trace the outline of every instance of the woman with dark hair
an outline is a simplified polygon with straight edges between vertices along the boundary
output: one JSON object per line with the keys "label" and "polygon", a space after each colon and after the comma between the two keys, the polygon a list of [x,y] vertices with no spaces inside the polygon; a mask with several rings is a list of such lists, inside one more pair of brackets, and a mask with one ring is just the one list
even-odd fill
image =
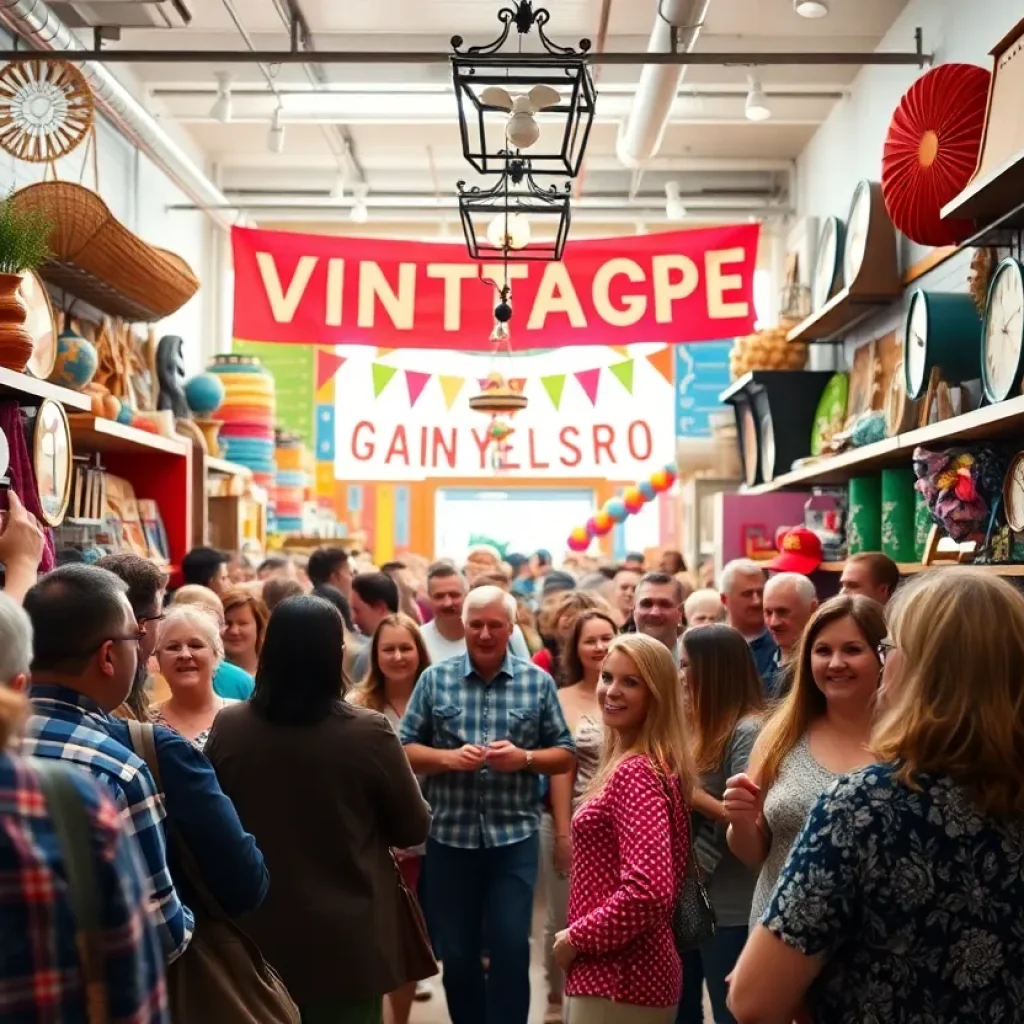
{"label": "woman with dark hair", "polygon": [[413,847],[426,840],[431,816],[396,735],[384,715],[343,701],[344,627],[336,607],[319,597],[302,595],[282,601],[270,618],[250,702],[225,709],[216,721],[205,749],[225,790],[262,850],[273,882],[266,901],[246,922],[249,932],[281,975],[301,1011],[304,1024],[375,1024],[381,1020],[383,996],[417,979],[407,959],[407,930],[413,926],[390,849]]}
{"label": "woman with dark hair", "polygon": [[569,589],[546,597],[542,602],[539,618],[539,631],[544,645],[542,649],[533,656],[533,662],[551,675],[558,681],[562,678],[561,658],[577,618],[584,611],[593,610],[610,611],[608,604],[598,595],[589,592]]}
{"label": "woman with dark hair", "polygon": [[693,795],[693,843],[717,920],[717,931],[709,941],[683,957],[684,984],[676,1024],[704,1024],[703,987],[706,982],[716,1024],[736,1024],[726,1005],[726,980],[744,946],[756,877],[728,848],[723,798],[727,779],[747,770],[750,753],[759,731],[764,704],[763,687],[748,644],[740,632],[724,624],[714,623],[688,630],[683,636],[680,668],[689,703],[696,766],[700,782]]}
{"label": "woman with dark hair", "polygon": [[723,801],[728,827],[728,846],[750,869],[759,871],[750,918],[751,927],[760,921],[794,842],[818,798],[839,777],[872,763],[869,744],[881,669],[879,647],[887,632],[882,606],[863,596],[838,596],[821,605],[807,625],[800,644],[792,688],[765,725],[750,754],[749,769],[728,779]]}

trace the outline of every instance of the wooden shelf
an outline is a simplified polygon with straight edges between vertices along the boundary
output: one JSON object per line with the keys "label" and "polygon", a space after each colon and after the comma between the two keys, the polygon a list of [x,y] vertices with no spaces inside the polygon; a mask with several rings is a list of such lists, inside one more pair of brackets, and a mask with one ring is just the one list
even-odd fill
{"label": "wooden shelf", "polygon": [[849,288],[845,288],[830,299],[826,304],[788,332],[787,342],[823,343],[832,341],[899,297],[899,290],[883,295],[851,295]]}
{"label": "wooden shelf", "polygon": [[[968,567],[983,571],[992,575],[1020,577],[1024,577],[1024,564],[1011,564],[993,565],[989,564],[975,565],[968,563],[939,562],[931,565],[924,565],[920,563],[897,563],[897,567],[901,576],[913,575],[930,569]],[[846,562],[824,562],[819,566],[817,571],[828,573],[841,573]]]}
{"label": "wooden shelf", "polygon": [[216,457],[206,455],[205,464],[207,472],[213,474],[232,477],[237,476],[242,476],[251,477],[252,473],[250,469],[240,464],[235,463]]}
{"label": "wooden shelf", "polygon": [[941,211],[942,219],[958,219],[973,220],[980,229],[1018,229],[1024,227],[1024,207],[1021,203],[1021,197],[1024,192],[1024,151],[1020,151],[1009,158],[983,178],[974,180],[959,195],[944,206]]}
{"label": "wooden shelf", "polygon": [[816,485],[845,483],[850,479],[890,466],[909,463],[913,450],[918,446],[959,444],[1024,436],[1024,396],[1019,396],[890,438],[827,458],[781,475],[771,482],[747,489],[744,493],[761,494]]}
{"label": "wooden shelf", "polygon": [[51,399],[63,405],[67,411],[88,411],[92,408],[90,396],[7,368],[0,368],[0,395],[11,396],[27,400],[26,404],[36,405],[45,399]]}
{"label": "wooden shelf", "polygon": [[73,444],[76,450],[84,449],[92,452],[126,454],[144,454],[156,452],[172,456],[185,457],[191,442],[184,438],[170,438],[119,423],[109,419],[91,416],[69,415]]}

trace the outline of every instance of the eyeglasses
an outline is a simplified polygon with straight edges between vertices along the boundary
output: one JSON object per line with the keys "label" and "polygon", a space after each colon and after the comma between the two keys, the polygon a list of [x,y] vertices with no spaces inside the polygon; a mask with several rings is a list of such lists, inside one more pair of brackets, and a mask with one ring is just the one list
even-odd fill
{"label": "eyeglasses", "polygon": [[164,620],[166,616],[165,612],[158,615],[138,617],[138,623],[143,634],[146,634],[148,625],[150,623],[157,623]]}
{"label": "eyeglasses", "polygon": [[111,637],[106,638],[100,645],[107,642],[117,643],[122,642],[139,644],[146,634],[144,628],[129,634]]}
{"label": "eyeglasses", "polygon": [[888,641],[882,641],[877,646],[876,650],[880,663],[884,666],[890,653],[898,649],[896,645]]}

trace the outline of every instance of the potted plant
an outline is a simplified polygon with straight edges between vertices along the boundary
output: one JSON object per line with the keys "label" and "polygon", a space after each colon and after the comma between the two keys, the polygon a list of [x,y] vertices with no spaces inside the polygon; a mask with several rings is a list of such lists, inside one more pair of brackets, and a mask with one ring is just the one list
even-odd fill
{"label": "potted plant", "polygon": [[19,293],[23,275],[40,267],[49,255],[48,241],[52,226],[50,221],[41,211],[20,209],[15,201],[15,194],[13,188],[0,203],[0,366],[22,372],[33,352],[33,340],[25,325],[28,310]]}

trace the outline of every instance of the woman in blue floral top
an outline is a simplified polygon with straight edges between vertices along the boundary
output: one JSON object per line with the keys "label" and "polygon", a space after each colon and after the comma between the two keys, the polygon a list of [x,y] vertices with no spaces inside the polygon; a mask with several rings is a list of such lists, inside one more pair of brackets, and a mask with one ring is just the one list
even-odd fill
{"label": "woman in blue floral top", "polygon": [[731,981],[730,1006],[739,1024],[788,1024],[804,1015],[815,1024],[1012,1024],[1024,1018],[1024,597],[1005,581],[967,568],[927,571],[900,591],[889,609],[890,637],[883,643],[882,712],[872,739],[880,763],[843,777],[818,801],[784,868],[769,907],[744,950]]}

